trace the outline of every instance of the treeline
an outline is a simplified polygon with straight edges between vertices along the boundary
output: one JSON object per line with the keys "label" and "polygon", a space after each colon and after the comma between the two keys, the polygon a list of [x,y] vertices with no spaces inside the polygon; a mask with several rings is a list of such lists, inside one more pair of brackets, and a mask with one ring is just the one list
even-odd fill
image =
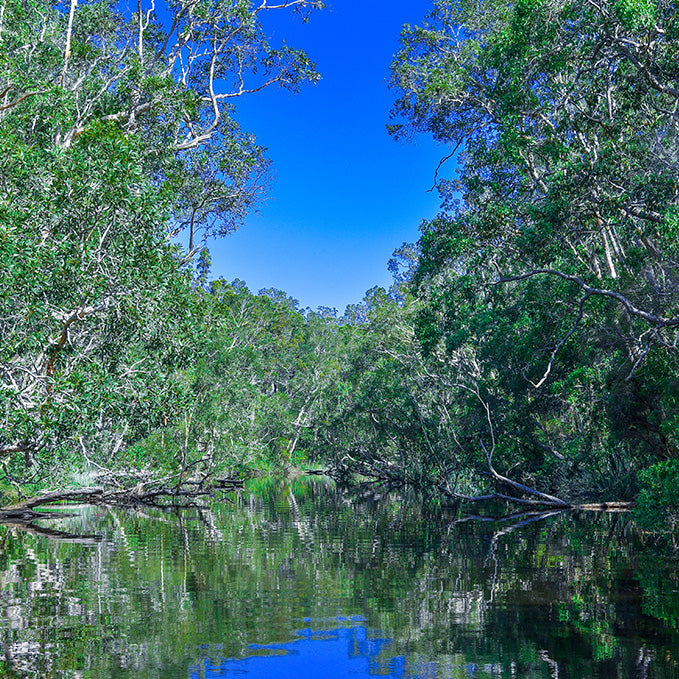
{"label": "treeline", "polygon": [[414,329],[423,354],[416,359],[394,356],[404,367],[400,383],[413,385],[409,422],[422,422],[420,445],[409,450],[406,465],[419,475],[421,469],[457,496],[487,494],[490,488],[515,494],[518,482],[554,496],[551,500],[638,498],[641,514],[660,525],[666,518],[661,506],[677,508],[679,383],[677,343],[679,297],[677,219],[679,213],[678,20],[675,4],[661,0],[597,0],[585,3],[538,0],[468,2],[464,0],[437,0],[423,25],[403,29],[401,50],[392,65],[392,84],[398,96],[394,111],[393,135],[427,132],[457,155],[456,179],[437,181],[444,201],[442,214],[423,226],[419,262],[412,280]]}
{"label": "treeline", "polygon": [[205,273],[206,261],[198,259],[201,240],[233,231],[257,202],[266,183],[268,161],[252,136],[239,128],[232,116],[234,99],[265,87],[278,86],[294,91],[319,76],[303,51],[269,42],[260,25],[261,14],[296,11],[304,21],[322,2],[302,0],[271,6],[226,0],[182,0],[128,10],[105,3],[5,0],[0,6],[0,414],[0,463],[4,485],[9,489],[80,481],[125,465],[128,459],[155,471],[180,470],[203,454],[209,467],[218,461],[212,452],[226,440],[230,449],[258,457],[260,448],[293,450],[294,436],[288,445],[279,441],[287,432],[270,423],[267,408],[279,409],[275,397],[261,400],[279,381],[294,393],[294,361],[304,361],[303,332],[279,305],[232,287],[215,285],[212,295],[203,294],[192,263]]}
{"label": "treeline", "polygon": [[156,474],[225,473],[316,464],[343,478],[354,475],[409,484],[458,500],[510,496],[522,503],[563,505],[582,500],[638,499],[641,513],[660,528],[679,508],[678,256],[679,26],[673,4],[664,0],[605,0],[582,3],[547,0],[437,0],[422,27],[406,27],[392,67],[395,136],[427,132],[448,148],[456,179],[444,179],[445,163],[435,171],[444,206],[439,217],[423,224],[419,244],[399,248],[390,264],[395,284],[388,290],[375,289],[338,319],[329,309],[303,313],[287,295],[273,289],[254,296],[241,282],[211,281],[204,237],[228,234],[257,202],[266,182],[267,160],[253,138],[234,123],[230,100],[269,85],[296,88],[319,77],[307,56],[295,48],[271,46],[258,23],[261,12],[295,9],[306,15],[322,3],[303,0],[275,7],[210,0],[182,0],[167,5],[162,22],[149,10],[120,15],[104,4],[5,1],[0,16],[0,254],[0,404],[0,464],[5,492],[105,478],[118,484],[130,468]]}

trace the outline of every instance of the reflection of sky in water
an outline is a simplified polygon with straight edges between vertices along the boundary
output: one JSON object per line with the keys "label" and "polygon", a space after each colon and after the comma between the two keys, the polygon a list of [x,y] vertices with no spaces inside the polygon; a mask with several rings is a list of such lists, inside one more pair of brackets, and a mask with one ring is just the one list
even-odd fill
{"label": "reflection of sky in water", "polygon": [[191,675],[192,679],[244,676],[254,679],[268,677],[292,678],[319,677],[330,679],[342,677],[361,677],[376,676],[405,679],[405,659],[401,656],[393,658],[381,652],[391,644],[391,640],[370,635],[364,626],[352,626],[337,629],[323,630],[304,629],[297,632],[298,639],[287,643],[250,646],[253,656],[243,659],[226,659],[215,663],[206,658],[199,665],[194,667]]}
{"label": "reflection of sky in water", "polygon": [[[498,663],[479,664],[466,662],[462,657],[448,657],[449,663],[442,664],[420,658],[410,658],[408,662],[405,655],[391,655],[392,640],[380,637],[362,625],[364,618],[354,616],[329,619],[330,629],[304,629],[297,631],[295,641],[265,645],[253,644],[249,646],[251,656],[241,659],[219,659],[219,644],[208,645],[210,653],[191,669],[190,679],[213,679],[245,676],[249,679],[292,678],[296,679],[317,678],[328,679],[372,677],[378,676],[390,679],[449,679],[453,677],[484,679],[504,676],[502,664]],[[345,626],[332,629],[337,624]]]}

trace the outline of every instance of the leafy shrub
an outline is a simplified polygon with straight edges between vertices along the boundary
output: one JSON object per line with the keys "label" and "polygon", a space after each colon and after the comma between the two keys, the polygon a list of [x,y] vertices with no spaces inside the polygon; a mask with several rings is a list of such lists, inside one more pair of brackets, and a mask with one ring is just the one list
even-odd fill
{"label": "leafy shrub", "polygon": [[641,472],[639,478],[641,489],[637,499],[635,514],[640,523],[651,530],[664,530],[674,528],[679,522],[679,460],[673,459],[656,464]]}

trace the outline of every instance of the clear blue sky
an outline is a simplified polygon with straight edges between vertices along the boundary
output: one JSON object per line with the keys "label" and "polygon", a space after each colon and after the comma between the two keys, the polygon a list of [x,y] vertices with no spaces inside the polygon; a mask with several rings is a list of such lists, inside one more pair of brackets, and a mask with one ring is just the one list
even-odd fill
{"label": "clear blue sky", "polygon": [[239,100],[235,117],[243,128],[257,136],[273,163],[274,179],[266,202],[239,231],[211,245],[213,277],[242,278],[253,292],[269,287],[280,288],[299,301],[302,307],[335,306],[341,315],[346,305],[361,301],[366,290],[376,285],[389,286],[391,279],[386,266],[393,250],[405,241],[417,241],[420,221],[435,216],[439,205],[438,194],[426,191],[432,187],[435,168],[446,150],[424,136],[412,145],[394,141],[385,130],[395,95],[387,89],[392,55],[398,50],[400,29],[404,23],[419,24],[430,6],[428,0],[329,0],[327,9],[314,14],[309,24],[277,19],[270,33],[274,44],[284,37],[292,46],[304,48],[320,70],[322,80],[294,95],[281,90],[268,90]]}

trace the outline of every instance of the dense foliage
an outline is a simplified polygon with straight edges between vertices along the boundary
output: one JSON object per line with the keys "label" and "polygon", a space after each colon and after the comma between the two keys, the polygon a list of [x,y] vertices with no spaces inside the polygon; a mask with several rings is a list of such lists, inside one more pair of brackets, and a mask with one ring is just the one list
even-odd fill
{"label": "dense foliage", "polygon": [[679,119],[679,29],[674,4],[666,0],[482,0],[437,0],[422,27],[406,27],[392,69],[395,137],[425,132],[447,147],[457,163],[455,180],[438,178],[444,210],[424,226],[418,246],[405,244],[394,253],[392,289],[374,289],[339,320],[331,310],[303,311],[282,291],[265,290],[254,296],[242,282],[209,281],[209,252],[201,249],[204,236],[224,235],[238,226],[266,184],[267,161],[254,139],[232,120],[232,100],[273,84],[294,89],[319,77],[304,52],[269,45],[258,20],[262,12],[292,10],[306,16],[322,2],[300,0],[271,5],[229,0],[182,0],[125,14],[99,2],[4,1],[0,13],[0,257],[0,473],[4,487],[117,479],[129,469],[164,474],[322,463],[340,477],[355,474],[409,484],[461,499],[500,491],[543,502],[640,498],[640,515],[660,528],[676,520],[679,430],[678,333]]}
{"label": "dense foliage", "polygon": [[401,50],[393,65],[393,84],[398,93],[393,134],[424,130],[459,152],[457,180],[439,182],[446,211],[422,228],[421,258],[414,280],[417,336],[430,359],[457,368],[458,402],[468,400],[470,389],[479,400],[474,423],[465,409],[452,426],[494,457],[496,464],[555,492],[629,497],[635,491],[638,469],[678,455],[676,330],[679,325],[676,222],[679,206],[677,51],[678,27],[675,3],[617,0],[584,3],[549,0],[488,1],[438,0],[423,27],[404,29]]}
{"label": "dense foliage", "polygon": [[[235,228],[258,198],[266,177],[267,162],[251,135],[241,131],[231,116],[233,99],[273,84],[294,90],[318,77],[306,54],[286,46],[272,47],[258,21],[262,12],[299,11],[303,18],[321,2],[300,0],[270,7],[245,1],[178,0],[122,14],[105,2],[4,1],[0,7],[0,259],[0,461],[4,482],[43,484],[114,465],[119,454],[134,455],[135,443],[173,440],[163,458],[185,462],[189,444],[206,449],[226,433],[195,419],[208,407],[204,383],[217,378],[200,370],[228,325],[228,358],[237,372],[241,354],[295,344],[294,329],[277,327],[277,305],[223,288],[211,297],[196,289],[189,265],[205,235],[222,235]],[[253,365],[237,374],[252,387],[240,397],[249,405],[240,409],[229,393],[220,394],[221,404],[241,412],[229,431],[240,447],[246,417],[251,428],[259,426],[254,393],[283,359],[276,352],[266,366]],[[176,247],[177,237],[188,243],[188,253]],[[254,308],[245,321],[239,315],[248,304]]]}

